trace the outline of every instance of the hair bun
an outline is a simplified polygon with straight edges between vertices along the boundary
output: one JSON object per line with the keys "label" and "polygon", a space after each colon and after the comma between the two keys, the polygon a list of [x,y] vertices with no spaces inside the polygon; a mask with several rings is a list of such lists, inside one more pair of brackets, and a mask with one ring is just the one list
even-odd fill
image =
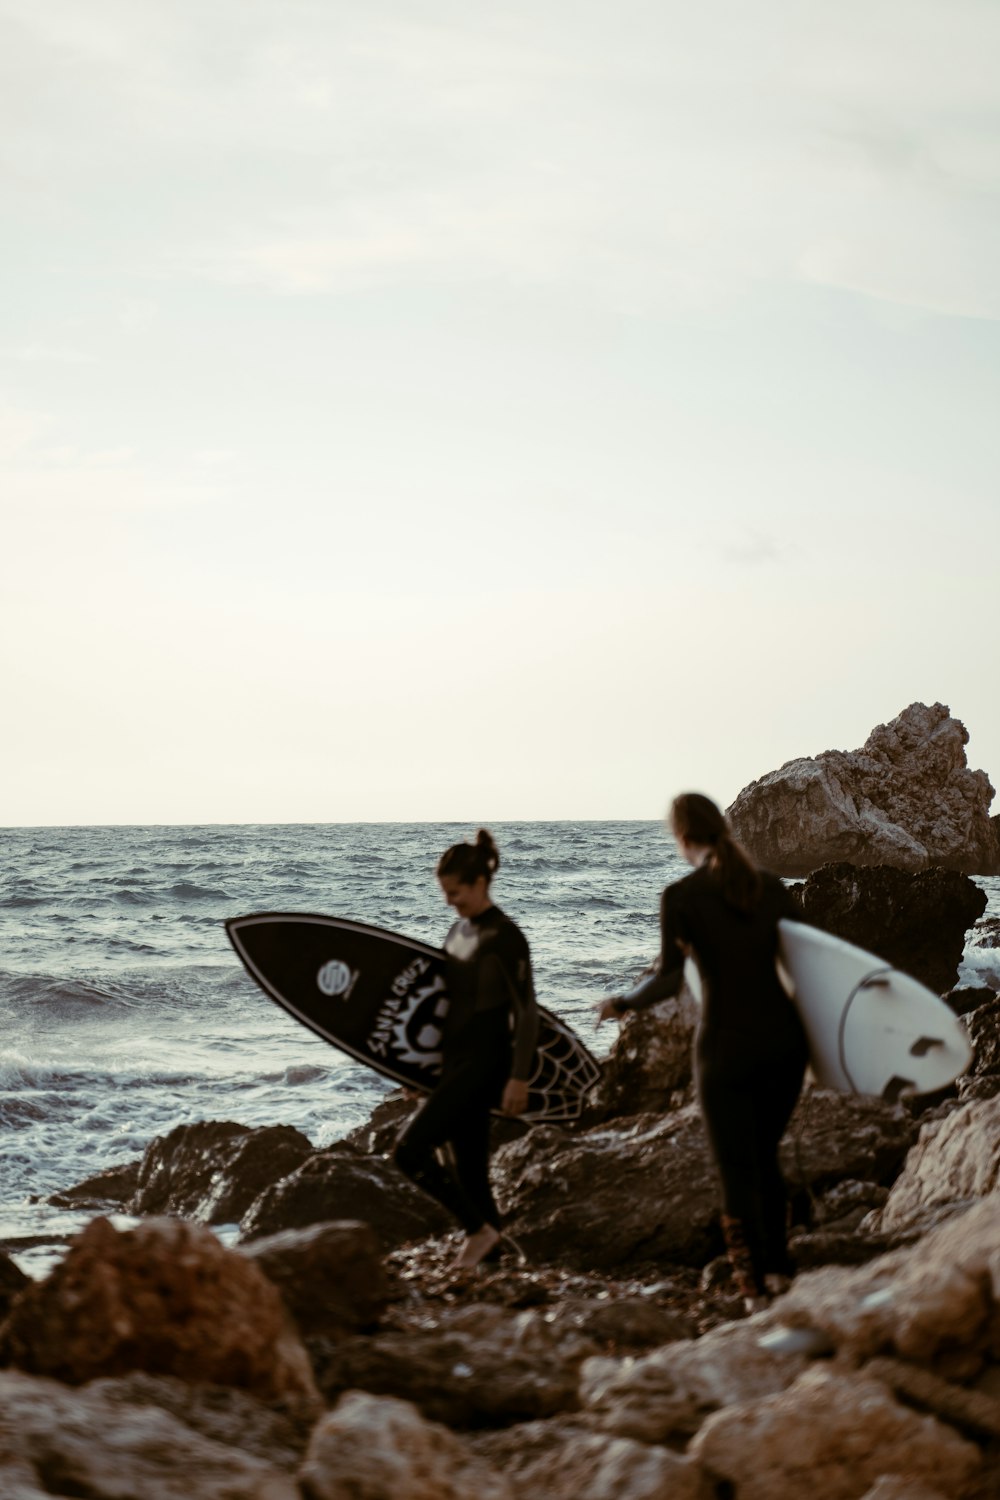
{"label": "hair bun", "polygon": [[476,848],[481,851],[488,869],[492,873],[499,869],[500,860],[499,853],[494,839],[491,833],[485,828],[480,828],[477,832],[475,842]]}

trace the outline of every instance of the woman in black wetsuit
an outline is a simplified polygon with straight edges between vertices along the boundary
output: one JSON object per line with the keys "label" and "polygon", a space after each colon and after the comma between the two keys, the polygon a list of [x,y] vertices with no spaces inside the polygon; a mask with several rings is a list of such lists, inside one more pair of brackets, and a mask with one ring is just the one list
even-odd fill
{"label": "woman in black wetsuit", "polygon": [[[395,1152],[396,1163],[409,1178],[441,1202],[461,1223],[467,1236],[455,1264],[473,1268],[496,1248],[501,1238],[499,1216],[488,1179],[490,1114],[496,1106],[515,1116],[528,1107],[528,1080],[533,1070],[538,1023],[528,944],[520,930],[493,902],[489,888],[500,858],[491,834],[481,828],[475,842],[452,845],[439,860],[437,874],[445,899],[458,915],[445,940],[449,1005],[442,1041],[443,1060],[439,1084],[400,1135]],[[449,1146],[453,1172],[443,1166],[437,1151]]]}
{"label": "woman in black wetsuit", "polygon": [[695,1051],[698,1094],[710,1147],[720,1176],[723,1198],[722,1228],[734,1274],[749,1312],[764,1306],[767,1295],[783,1290],[792,1272],[787,1250],[786,1193],[778,1162],[778,1147],[799,1095],[808,1058],[806,1038],[795,1007],[782,988],[775,969],[779,918],[801,915],[779,878],[757,868],[733,837],[723,813],[709,798],[690,792],[674,799],[670,819],[680,851],[694,868],[691,874],[666,888],[661,897],[661,952],[657,969],[626,995],[607,998],[599,1009],[599,1020],[647,1007],[680,991],[685,955],[693,955],[702,978],[702,1010]]}

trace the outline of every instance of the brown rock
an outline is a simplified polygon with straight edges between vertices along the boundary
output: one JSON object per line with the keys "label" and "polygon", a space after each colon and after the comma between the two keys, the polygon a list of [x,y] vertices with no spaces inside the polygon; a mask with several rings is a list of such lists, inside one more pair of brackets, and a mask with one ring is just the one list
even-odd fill
{"label": "brown rock", "polygon": [[938,867],[914,875],[884,865],[866,869],[842,863],[827,865],[813,873],[794,893],[807,920],[840,938],[877,955],[887,963],[915,977],[939,995],[951,990],[956,983],[968,930],[985,907],[987,896],[968,876]]}
{"label": "brown rock", "polygon": [[898,1233],[933,1221],[996,1191],[1000,1183],[1000,1097],[966,1102],[942,1118],[924,1123],[877,1221],[883,1233]]}
{"label": "brown rock", "polygon": [[136,1190],[128,1204],[128,1211],[137,1215],[174,1215],[213,1224],[238,1222],[265,1188],[294,1171],[315,1150],[305,1135],[289,1126],[253,1128],[230,1122],[203,1122],[179,1127],[149,1144],[142,1161]]}
{"label": "brown rock", "polygon": [[303,1500],[455,1500],[514,1500],[506,1480],[462,1446],[462,1442],[444,1427],[425,1420],[413,1405],[399,1400],[352,1391],[316,1425],[299,1478]]}
{"label": "brown rock", "polygon": [[21,1294],[0,1334],[0,1358],[17,1368],[74,1384],[135,1370],[236,1387],[297,1412],[314,1412],[319,1402],[305,1350],[291,1326],[277,1290],[244,1255],[225,1249],[209,1230],[176,1219],[153,1219],[119,1234],[105,1218],[90,1222],[49,1277]]}
{"label": "brown rock", "polygon": [[645,1011],[626,1014],[610,1054],[603,1067],[601,1079],[592,1091],[589,1114],[600,1120],[649,1112],[662,1113],[670,1106],[672,1093],[684,1091],[692,1081],[692,1051],[699,1010],[697,1003],[685,986],[679,996],[664,1001]]}
{"label": "brown rock", "polygon": [[847,861],[856,865],[889,865],[914,872],[938,865],[976,875],[1000,872],[1000,839],[988,813],[994,791],[985,772],[969,770],[966,760],[967,730],[943,705],[913,703],[888,724],[876,727],[860,751],[831,751],[791,761],[743,789],[727,812],[735,832],[760,863],[782,875],[804,875],[828,862]]}
{"label": "brown rock", "polygon": [[49,1197],[48,1203],[59,1208],[88,1209],[98,1210],[113,1207],[125,1207],[137,1189],[142,1162],[132,1161],[105,1170],[70,1188]]}
{"label": "brown rock", "polygon": [[921,1416],[899,1405],[879,1383],[814,1366],[785,1392],[721,1410],[710,1416],[690,1444],[690,1451],[716,1484],[729,1484],[735,1500],[802,1500],[803,1495],[823,1496],[823,1500],[854,1500],[886,1475],[904,1476],[909,1482],[939,1489],[955,1500],[968,1496],[982,1466],[978,1449],[929,1416]]}
{"label": "brown rock", "polygon": [[0,1324],[6,1316],[16,1296],[30,1284],[31,1280],[9,1256],[0,1251]]}
{"label": "brown rock", "polygon": [[292,1475],[233,1447],[205,1437],[168,1412],[149,1405],[129,1406],[97,1388],[71,1389],[56,1381],[7,1372],[0,1374],[0,1493],[8,1500],[39,1500],[52,1496],[85,1496],[89,1500],[248,1500],[301,1500]]}
{"label": "brown rock", "polygon": [[412,1185],[392,1163],[360,1152],[342,1142],[309,1157],[300,1167],[265,1190],[251,1206],[241,1221],[242,1238],[249,1240],[318,1223],[344,1219],[363,1220],[372,1226],[385,1250],[453,1228],[453,1221],[435,1201]]}
{"label": "brown rock", "polygon": [[375,1326],[389,1299],[389,1281],[382,1260],[381,1246],[371,1226],[360,1221],[339,1221],[285,1232],[250,1242],[242,1250],[281,1291],[284,1302],[302,1329],[311,1335],[361,1330]]}
{"label": "brown rock", "polygon": [[981,1005],[967,1016],[965,1023],[973,1049],[974,1057],[970,1072],[974,1077],[1000,1073],[1000,995],[993,995],[989,1001]]}
{"label": "brown rock", "polygon": [[863,1496],[861,1500],[949,1500],[940,1490],[930,1488],[900,1475],[889,1475],[881,1477],[872,1488]]}
{"label": "brown rock", "polygon": [[583,1360],[596,1352],[596,1344],[573,1328],[554,1326],[537,1310],[514,1312],[499,1306],[474,1304],[443,1311],[432,1328],[383,1333],[331,1343],[310,1342],[318,1383],[328,1401],[353,1388],[406,1399],[419,1408],[425,1417],[458,1428],[548,1416],[577,1407],[577,1372]]}
{"label": "brown rock", "polygon": [[550,1500],[670,1500],[708,1500],[700,1467],[669,1449],[589,1430],[567,1418],[521,1425],[473,1438],[468,1445],[499,1469],[514,1486],[519,1496],[535,1496]]}

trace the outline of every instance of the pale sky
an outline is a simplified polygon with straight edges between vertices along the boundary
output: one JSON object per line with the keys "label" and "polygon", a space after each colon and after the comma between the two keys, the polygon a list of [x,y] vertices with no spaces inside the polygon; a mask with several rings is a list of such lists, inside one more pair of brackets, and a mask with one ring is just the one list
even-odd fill
{"label": "pale sky", "polygon": [[516,0],[501,7],[425,0],[0,0],[0,490],[4,504],[0,824],[658,817],[675,791],[694,786],[728,802],[744,784],[793,756],[854,746],[913,700],[945,701],[970,730],[969,760],[1000,785],[1000,7],[992,0],[614,0]]}

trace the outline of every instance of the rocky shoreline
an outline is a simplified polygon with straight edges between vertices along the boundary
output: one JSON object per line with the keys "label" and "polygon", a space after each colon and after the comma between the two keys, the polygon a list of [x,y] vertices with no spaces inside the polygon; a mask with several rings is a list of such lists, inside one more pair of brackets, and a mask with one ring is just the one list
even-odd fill
{"label": "rocky shoreline", "polygon": [[[180,1127],[151,1144],[141,1161],[68,1189],[53,1202],[96,1214],[46,1279],[30,1283],[8,1258],[0,1263],[0,1493],[15,1500],[84,1496],[100,1500],[347,1500],[552,1497],[579,1500],[784,1500],[809,1489],[824,1500],[996,1500],[1000,1491],[1000,998],[994,990],[954,988],[966,931],[983,915],[984,896],[964,874],[837,866],[817,870],[797,891],[805,912],[853,941],[878,949],[943,993],[965,1018],[976,1056],[968,1075],[938,1097],[892,1103],[807,1089],[785,1142],[784,1167],[793,1189],[793,1250],[799,1272],[790,1292],[749,1321],[731,1284],[719,1237],[715,1182],[691,1088],[690,1047],[695,1015],[688,996],[628,1019],[578,1129],[498,1123],[492,1169],[499,1203],[522,1254],[459,1276],[449,1270],[454,1238],[439,1210],[400,1176],[386,1154],[410,1103],[390,1095],[360,1132],[321,1151],[289,1126],[257,1130],[225,1121]],[[239,1243],[228,1249],[215,1231],[239,1223]]]}

